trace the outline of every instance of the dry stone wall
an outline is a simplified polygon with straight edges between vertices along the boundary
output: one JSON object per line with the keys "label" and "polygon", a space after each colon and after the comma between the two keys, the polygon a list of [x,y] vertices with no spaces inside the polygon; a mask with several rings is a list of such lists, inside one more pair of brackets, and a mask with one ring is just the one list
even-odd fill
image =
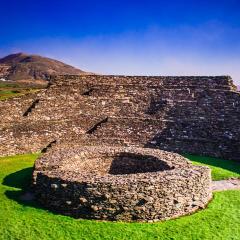
{"label": "dry stone wall", "polygon": [[240,122],[240,96],[232,82],[231,78],[227,76],[211,77],[158,77],[128,76],[103,76],[93,75],[89,76],[59,76],[52,80],[48,88],[37,93],[0,102],[0,155],[6,155],[38,151],[53,141],[67,145],[74,143],[86,145],[95,145],[100,144],[109,145],[134,146],[156,148],[183,153],[183,152],[240,160],[240,132],[239,128]]}
{"label": "dry stone wall", "polygon": [[7,78],[7,77],[9,73],[10,66],[9,65],[1,64],[0,65],[0,78],[4,78],[3,79]]}
{"label": "dry stone wall", "polygon": [[137,221],[146,221],[150,222],[169,219],[188,214],[204,207],[212,197],[211,188],[211,176],[209,168],[200,166],[194,166],[184,158],[177,154],[153,149],[129,147],[119,147],[79,146],[69,147],[58,145],[38,159],[35,164],[34,179],[34,187],[37,200],[44,206],[53,211],[79,218],[84,218],[110,220]]}

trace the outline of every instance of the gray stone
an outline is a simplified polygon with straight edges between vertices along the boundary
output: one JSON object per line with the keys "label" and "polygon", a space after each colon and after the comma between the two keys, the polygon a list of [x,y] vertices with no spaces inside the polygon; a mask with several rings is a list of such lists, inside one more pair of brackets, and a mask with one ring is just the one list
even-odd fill
{"label": "gray stone", "polygon": [[[74,146],[65,148],[60,145],[43,155],[36,161],[34,173],[35,178],[34,185],[35,193],[39,202],[48,208],[50,205],[53,210],[73,217],[113,220],[134,221],[154,221],[168,219],[183,215],[188,214],[204,207],[212,197],[211,188],[211,176],[209,168],[201,166],[194,166],[183,157],[177,154],[155,149],[130,147]],[[49,186],[55,185],[54,180],[67,186],[56,191],[49,191]],[[61,198],[58,197],[61,190]],[[62,207],[67,204],[67,208]],[[82,157],[78,158],[78,154]]]}

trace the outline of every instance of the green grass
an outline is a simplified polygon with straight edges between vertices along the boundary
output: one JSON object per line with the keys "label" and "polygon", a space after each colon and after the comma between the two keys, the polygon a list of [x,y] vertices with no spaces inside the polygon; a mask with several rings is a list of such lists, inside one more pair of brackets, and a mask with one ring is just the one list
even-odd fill
{"label": "green grass", "polygon": [[188,154],[185,154],[184,156],[192,161],[193,164],[198,165],[204,165],[210,167],[212,171],[212,178],[213,180],[217,180],[228,179],[232,177],[236,178],[240,178],[240,162],[233,161],[210,157],[197,156]]}
{"label": "green grass", "polygon": [[[28,186],[31,178],[32,167],[34,162],[38,155],[21,155],[10,157],[0,157],[0,239],[8,240],[17,239],[25,240],[32,239],[36,240],[55,239],[61,240],[74,239],[87,239],[91,240],[98,239],[142,239],[162,239],[166,240],[170,239],[183,240],[187,239],[200,240],[217,240],[240,239],[240,191],[234,191],[216,192],[212,201],[205,210],[200,211],[190,216],[183,217],[175,220],[171,220],[160,223],[126,223],[104,222],[85,220],[78,220],[68,217],[54,214],[41,208],[33,202],[27,203],[19,200],[23,190]],[[235,174],[235,170],[231,171],[227,163],[228,175]],[[225,165],[220,166],[225,168]],[[219,170],[215,169],[216,173]]]}
{"label": "green grass", "polygon": [[0,100],[4,100],[10,98],[16,97],[24,95],[28,93],[32,93],[37,91],[39,90],[30,90],[26,89],[22,89],[20,90],[0,90]]}
{"label": "green grass", "polygon": [[9,90],[0,90],[0,100],[3,100],[8,98],[17,96],[21,95],[21,92],[17,92]]}
{"label": "green grass", "polygon": [[19,88],[20,86],[18,84],[14,83],[15,84],[12,83],[0,82],[0,88]]}
{"label": "green grass", "polygon": [[24,95],[28,93],[30,93],[38,91],[37,87],[32,86],[28,87],[27,86],[22,84],[8,83],[4,83],[0,82],[0,100],[4,100],[10,98]]}

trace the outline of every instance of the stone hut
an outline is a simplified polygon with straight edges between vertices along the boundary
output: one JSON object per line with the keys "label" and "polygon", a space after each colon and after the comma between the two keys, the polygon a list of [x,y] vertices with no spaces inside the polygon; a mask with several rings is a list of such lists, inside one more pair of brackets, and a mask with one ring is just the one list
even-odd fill
{"label": "stone hut", "polygon": [[204,208],[212,197],[210,168],[200,166],[194,166],[183,157],[178,154],[155,149],[131,147],[87,146],[74,146],[66,148],[64,146],[58,145],[49,151],[37,160],[35,164],[34,179],[34,187],[36,198],[42,205],[55,212],[79,218],[110,220],[135,221],[146,221],[150,222],[169,219],[192,213],[199,209]]}

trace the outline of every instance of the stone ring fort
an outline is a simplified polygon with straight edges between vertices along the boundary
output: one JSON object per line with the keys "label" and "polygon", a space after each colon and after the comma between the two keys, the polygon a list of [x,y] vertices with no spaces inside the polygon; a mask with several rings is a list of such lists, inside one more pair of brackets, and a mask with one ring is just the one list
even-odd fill
{"label": "stone ring fort", "polygon": [[33,189],[37,199],[43,206],[56,212],[79,218],[88,218],[108,220],[141,221],[155,221],[173,218],[191,213],[206,206],[212,196],[210,170],[206,167],[194,166],[178,153],[186,153],[210,156],[236,160],[240,160],[240,140],[239,123],[240,95],[233,83],[231,78],[227,76],[205,77],[160,77],[88,75],[84,76],[58,76],[52,79],[48,87],[38,92],[0,102],[1,115],[0,146],[0,156],[42,151],[46,152],[36,161],[33,176]]}
{"label": "stone ring fort", "polygon": [[37,198],[42,204],[47,206],[54,211],[77,217],[111,220],[123,220],[154,221],[167,219],[187,214],[205,206],[211,198],[211,181],[210,170],[206,167],[198,166],[194,166],[183,157],[178,154],[158,150],[130,147],[106,147],[106,148],[90,146],[86,147],[63,149],[58,148],[49,154],[46,154],[35,162],[35,172],[36,180],[35,185]]}

